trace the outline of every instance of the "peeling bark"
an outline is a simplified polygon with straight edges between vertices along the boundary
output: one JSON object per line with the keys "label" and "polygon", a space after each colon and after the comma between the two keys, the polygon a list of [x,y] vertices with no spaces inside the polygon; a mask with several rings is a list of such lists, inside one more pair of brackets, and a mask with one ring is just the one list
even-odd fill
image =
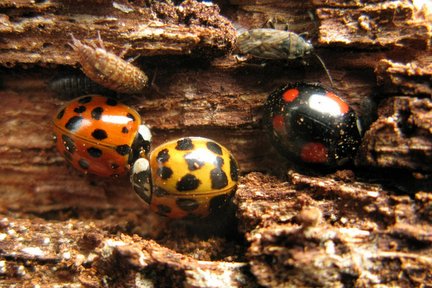
{"label": "peeling bark", "polygon": [[[431,286],[431,186],[432,141],[431,96],[431,44],[432,16],[429,5],[418,7],[416,1],[296,1],[242,0],[220,1],[220,8],[193,1],[72,1],[22,1],[3,1],[0,5],[0,190],[0,285],[114,287],[207,287],[366,286]],[[60,105],[81,92],[50,89],[53,80],[78,76],[77,58],[68,45],[70,32],[79,40],[94,40],[99,30],[108,51],[119,54],[129,46],[127,57],[141,56],[133,63],[148,75],[152,83],[142,94],[132,96],[116,95],[120,100],[137,109],[154,134],[154,146],[180,136],[200,136],[212,138],[227,147],[237,157],[242,173],[234,203],[223,214],[197,221],[171,221],[155,215],[134,195],[127,178],[105,179],[80,174],[69,167],[56,151],[52,141],[51,118]],[[333,90],[345,99],[361,116],[366,131],[354,166],[338,171],[312,170],[282,158],[272,147],[261,126],[262,106],[271,91],[291,81],[329,83],[320,63],[307,58],[296,61],[268,61],[264,67],[258,58],[239,63],[231,52],[235,48],[236,28],[261,28],[269,19],[278,27],[298,33],[308,32],[316,51],[324,60],[335,82]]]}

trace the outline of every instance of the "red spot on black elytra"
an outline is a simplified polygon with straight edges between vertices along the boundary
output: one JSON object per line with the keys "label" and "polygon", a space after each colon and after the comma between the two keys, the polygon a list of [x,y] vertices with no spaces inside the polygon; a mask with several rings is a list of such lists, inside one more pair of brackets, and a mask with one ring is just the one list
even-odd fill
{"label": "red spot on black elytra", "polygon": [[184,191],[189,191],[197,189],[201,182],[200,180],[193,175],[191,174],[187,174],[181,178],[176,184],[176,189],[181,192]]}
{"label": "red spot on black elytra", "polygon": [[191,150],[195,147],[194,146],[191,139],[189,138],[184,138],[179,140],[178,139],[175,149],[178,150],[183,151],[187,150]]}
{"label": "red spot on black elytra", "polygon": [[326,163],[328,160],[328,150],[326,146],[324,144],[316,142],[310,142],[303,145],[300,152],[300,157],[303,161],[311,163]]}
{"label": "red spot on black elytra", "polygon": [[222,149],[220,145],[214,142],[210,142],[212,141],[206,143],[207,148],[214,153],[220,155],[222,155]]}
{"label": "red spot on black elytra", "polygon": [[282,133],[284,131],[285,127],[285,121],[283,116],[278,114],[277,114],[273,116],[272,123],[273,128],[280,133]]}
{"label": "red spot on black elytra", "polygon": [[67,130],[74,131],[80,128],[81,125],[83,120],[83,117],[79,116],[72,116],[65,125],[65,127]]}
{"label": "red spot on black elytra", "polygon": [[226,173],[223,170],[215,168],[210,173],[211,185],[212,189],[221,189],[227,186],[228,185],[228,181]]}
{"label": "red spot on black elytra", "polygon": [[282,99],[286,102],[292,102],[297,98],[299,94],[299,90],[297,88],[293,88],[286,91],[282,94]]}
{"label": "red spot on black elytra", "polygon": [[101,107],[97,107],[95,108],[91,111],[91,115],[93,119],[98,120],[100,120],[102,116],[103,110],[103,108]]}
{"label": "red spot on black elytra", "polygon": [[101,129],[96,129],[91,133],[92,137],[98,140],[103,140],[107,138],[108,136],[105,130]]}

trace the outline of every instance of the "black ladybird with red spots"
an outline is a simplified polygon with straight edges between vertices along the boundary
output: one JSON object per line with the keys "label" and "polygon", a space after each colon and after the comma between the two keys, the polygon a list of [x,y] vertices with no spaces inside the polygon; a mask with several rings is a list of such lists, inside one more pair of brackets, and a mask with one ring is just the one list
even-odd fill
{"label": "black ladybird with red spots", "polygon": [[360,122],[353,109],[343,100],[333,92],[317,84],[296,83],[287,85],[273,92],[269,97],[265,105],[264,125],[279,152],[288,157],[306,163],[333,166],[343,165],[353,159],[361,141],[361,131]]}
{"label": "black ladybird with red spots", "polygon": [[222,145],[210,139],[198,137],[187,137],[165,143],[151,151],[149,158],[140,158],[133,165],[131,176],[131,182],[136,193],[149,204],[151,209],[157,213],[172,218],[203,217],[224,206],[232,196],[236,189],[238,178],[238,164],[232,154]]}

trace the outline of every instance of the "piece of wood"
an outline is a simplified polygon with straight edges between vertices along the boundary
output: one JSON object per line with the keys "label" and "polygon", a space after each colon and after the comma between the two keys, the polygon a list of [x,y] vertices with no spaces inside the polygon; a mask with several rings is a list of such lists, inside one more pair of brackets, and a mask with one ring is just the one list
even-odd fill
{"label": "piece of wood", "polygon": [[[188,0],[176,5],[177,1],[33,1],[19,0],[0,3],[0,141],[0,285],[45,286],[66,285],[131,287],[152,286],[224,287],[331,286],[412,286],[431,285],[431,170],[432,157],[430,36],[432,24],[428,3],[418,7],[418,1],[324,1],[242,0],[220,1],[221,10],[214,5]],[[122,101],[138,110],[144,120],[152,129],[155,146],[179,136],[199,136],[210,137],[226,146],[237,157],[242,173],[235,201],[224,214],[197,221],[172,221],[157,216],[133,193],[128,178],[103,179],[90,175],[81,175],[68,166],[55,149],[52,139],[51,119],[57,109],[76,93],[63,93],[49,88],[53,80],[80,74],[76,56],[68,45],[71,31],[78,40],[94,40],[99,30],[107,50],[119,54],[130,44],[127,57],[141,56],[132,63],[147,73],[152,84],[141,94],[130,97],[117,95]],[[236,27],[245,29],[262,27],[269,20],[298,34],[305,32],[328,67],[335,83],[333,90],[347,100],[362,117],[366,133],[354,166],[348,170],[330,171],[312,170],[289,162],[276,153],[261,127],[262,107],[270,92],[289,82],[321,82],[328,86],[328,80],[320,64],[312,58],[295,61],[268,61],[264,67],[258,58],[240,64],[231,52],[235,47]]]}
{"label": "piece of wood", "polygon": [[127,1],[97,1],[93,2],[79,1],[75,3],[58,0],[45,1],[2,1],[0,7],[7,13],[0,13],[0,35],[2,39],[0,46],[0,64],[10,67],[18,64],[64,64],[71,65],[77,63],[77,55],[67,46],[71,39],[71,35],[80,40],[92,40],[97,38],[97,33],[100,33],[107,49],[118,54],[129,47],[130,56],[179,55],[198,55],[202,57],[213,57],[222,55],[230,50],[235,39],[235,31],[228,20],[220,15],[217,6],[213,5],[209,6],[195,1],[186,1],[176,7],[171,1],[164,2],[152,1],[148,5],[145,0],[134,3]]}

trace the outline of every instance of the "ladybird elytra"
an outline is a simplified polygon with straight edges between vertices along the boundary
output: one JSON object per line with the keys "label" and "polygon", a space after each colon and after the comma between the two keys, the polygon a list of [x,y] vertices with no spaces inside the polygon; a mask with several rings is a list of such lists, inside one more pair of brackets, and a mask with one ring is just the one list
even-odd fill
{"label": "ladybird elytra", "polygon": [[144,151],[148,152],[150,148],[151,134],[147,126],[142,123],[140,115],[133,109],[120,103],[114,99],[98,95],[86,95],[66,103],[56,114],[53,118],[53,123],[57,149],[72,166],[84,173],[89,173],[105,177],[125,174],[129,169],[130,164]]}
{"label": "ladybird elytra", "polygon": [[131,182],[137,194],[150,205],[150,209],[160,214],[171,218],[204,217],[213,211],[220,208],[230,199],[236,188],[238,179],[238,165],[233,155],[222,145],[210,139],[199,137],[186,137],[164,143],[152,150],[148,158],[140,158],[134,163],[131,175]]}
{"label": "ladybird elytra", "polygon": [[337,166],[345,164],[354,158],[361,141],[361,128],[359,119],[348,103],[331,91],[319,84],[297,83],[287,85],[271,93],[265,104],[264,121],[264,126],[276,148],[284,155],[291,159],[297,160],[304,163],[332,166]]}

